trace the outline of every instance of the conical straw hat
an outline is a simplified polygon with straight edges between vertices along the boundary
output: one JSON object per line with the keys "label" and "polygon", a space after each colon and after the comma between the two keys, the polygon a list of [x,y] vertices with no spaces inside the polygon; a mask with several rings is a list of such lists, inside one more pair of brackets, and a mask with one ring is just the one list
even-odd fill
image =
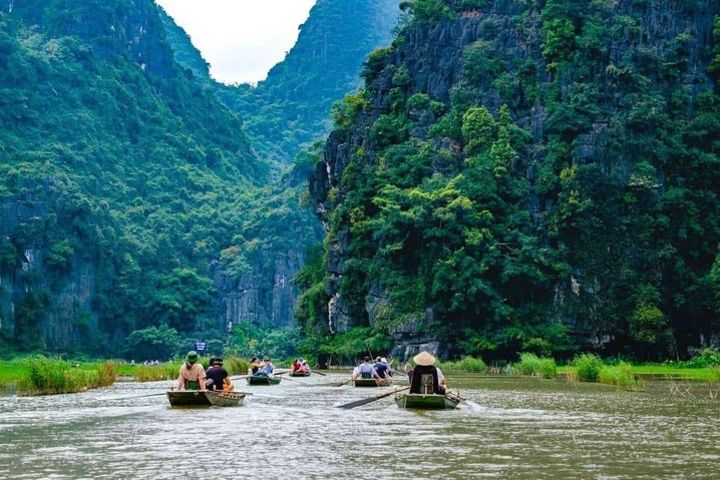
{"label": "conical straw hat", "polygon": [[430,366],[435,364],[436,360],[430,353],[423,351],[415,356],[413,359],[416,365],[425,366]]}

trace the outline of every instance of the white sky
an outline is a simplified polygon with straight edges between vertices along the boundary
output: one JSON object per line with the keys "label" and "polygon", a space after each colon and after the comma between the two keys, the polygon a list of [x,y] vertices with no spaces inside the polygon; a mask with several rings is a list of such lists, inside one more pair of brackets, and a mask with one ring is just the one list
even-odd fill
{"label": "white sky", "polygon": [[211,76],[222,83],[254,83],[265,78],[270,68],[282,60],[298,39],[298,28],[307,18],[310,10],[316,0],[156,0],[168,13],[190,36],[195,47],[199,49],[205,59],[211,66]]}

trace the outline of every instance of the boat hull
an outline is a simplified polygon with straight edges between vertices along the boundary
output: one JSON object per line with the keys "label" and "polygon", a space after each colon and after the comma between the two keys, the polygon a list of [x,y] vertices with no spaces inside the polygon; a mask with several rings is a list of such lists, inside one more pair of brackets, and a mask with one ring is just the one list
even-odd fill
{"label": "boat hull", "polygon": [[212,406],[208,398],[205,394],[205,392],[194,390],[180,390],[178,391],[168,391],[167,395],[169,402],[172,407],[208,407]]}
{"label": "boat hull", "polygon": [[277,376],[273,378],[265,377],[261,377],[251,376],[247,378],[247,385],[276,385],[280,383],[281,379]]}
{"label": "boat hull", "polygon": [[377,387],[381,387],[388,386],[392,383],[387,380],[383,380],[367,379],[359,378],[353,381],[353,385],[356,387],[366,388]]}
{"label": "boat hull", "polygon": [[308,373],[289,373],[290,377],[308,377],[312,374]]}
{"label": "boat hull", "polygon": [[210,391],[205,393],[209,401],[213,406],[222,407],[231,407],[243,405],[246,395],[238,392],[225,393],[221,392],[214,392]]}
{"label": "boat hull", "polygon": [[220,407],[238,406],[243,404],[246,395],[240,392],[224,393],[220,392],[204,391],[183,390],[181,391],[167,391],[167,397],[172,407],[199,407],[222,406]]}
{"label": "boat hull", "polygon": [[414,409],[437,410],[448,409],[455,409],[461,400],[450,396],[439,395],[405,394],[396,397],[395,401],[399,408]]}

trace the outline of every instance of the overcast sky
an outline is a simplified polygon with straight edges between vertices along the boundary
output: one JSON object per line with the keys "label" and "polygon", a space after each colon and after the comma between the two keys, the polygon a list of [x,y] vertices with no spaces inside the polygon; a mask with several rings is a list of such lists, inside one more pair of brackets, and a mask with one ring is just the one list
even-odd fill
{"label": "overcast sky", "polygon": [[156,0],[191,37],[193,43],[201,52],[206,61],[211,64],[211,74],[216,80],[226,83],[254,83],[265,78],[270,68],[284,58],[286,52],[291,49],[297,39],[299,26],[305,21],[316,0]]}

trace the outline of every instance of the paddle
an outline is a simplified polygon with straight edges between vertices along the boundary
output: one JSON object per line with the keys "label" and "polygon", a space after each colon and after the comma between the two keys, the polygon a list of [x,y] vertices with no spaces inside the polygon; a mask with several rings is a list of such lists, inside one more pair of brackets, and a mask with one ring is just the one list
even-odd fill
{"label": "paddle", "polygon": [[368,404],[387,397],[405,390],[409,390],[411,387],[405,387],[400,389],[376,395],[376,396],[356,401],[336,407],[336,408],[349,409],[355,408],[364,405]]}
{"label": "paddle", "polygon": [[347,384],[353,380],[352,378],[348,378],[348,379],[338,384],[333,384],[334,387],[341,387]]}
{"label": "paddle", "polygon": [[[161,393],[157,393],[137,396],[125,397],[115,398],[103,399],[103,401],[119,401],[135,399],[142,398],[158,396],[166,395],[167,392],[163,392]],[[254,395],[253,393],[247,392],[228,392],[230,393],[234,393],[246,395]]]}

